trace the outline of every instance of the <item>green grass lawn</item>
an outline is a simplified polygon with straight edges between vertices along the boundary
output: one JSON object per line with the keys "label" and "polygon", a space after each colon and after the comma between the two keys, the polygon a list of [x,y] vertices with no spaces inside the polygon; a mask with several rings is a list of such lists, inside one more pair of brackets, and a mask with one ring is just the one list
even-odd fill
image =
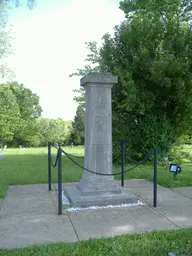
{"label": "green grass lawn", "polygon": [[[2,159],[0,159],[0,198],[3,198],[5,196],[8,186],[10,185],[47,183],[47,148],[30,148],[25,150],[15,149],[7,149],[5,153],[5,157]],[[182,173],[178,175],[179,182],[173,182],[173,178],[172,174],[167,171],[165,167],[159,166],[158,169],[158,184],[159,184],[165,187],[192,186],[192,163],[185,163],[181,165],[182,169]],[[63,156],[63,182],[75,182],[79,181],[83,174],[83,170],[71,162],[67,157]],[[153,165],[148,165],[144,164],[131,171],[125,174],[125,179],[145,179],[153,181]],[[64,148],[65,151],[72,154],[80,156],[84,155],[84,147],[75,147],[71,148]],[[57,182],[57,168],[52,168],[52,182],[55,183]],[[118,173],[121,169],[120,166],[113,166],[113,171]],[[73,158],[82,165],[84,164],[84,160],[79,158]],[[53,161],[55,160],[56,150],[54,149],[52,150],[53,156]],[[116,179],[120,179],[120,176],[115,176]],[[130,165],[125,167],[128,169],[131,167]]]}
{"label": "green grass lawn", "polygon": [[70,256],[107,256],[105,255],[114,256],[167,256],[169,252],[176,253],[177,256],[192,256],[192,229],[187,229],[185,230],[159,231],[157,232],[147,233],[140,235],[123,235],[118,237],[112,238],[101,239],[97,240],[95,239],[83,242],[70,244],[60,243],[47,245],[35,246],[22,249],[12,250],[0,250],[0,256],[63,256],[67,255]]}
{"label": "green grass lawn", "polygon": [[[4,197],[6,193],[7,189],[9,185],[37,184],[46,183],[48,182],[47,165],[48,162],[47,157],[47,148],[30,148],[25,150],[15,149],[7,149],[5,153],[5,157],[2,159],[0,159],[0,198]],[[81,178],[83,171],[77,167],[72,164],[70,160],[63,156],[63,182],[68,182],[77,181]],[[79,155],[84,155],[84,147],[75,147],[73,148],[64,148],[69,153]],[[55,183],[57,182],[57,168],[52,168],[52,182]],[[55,161],[56,149],[53,148],[52,151],[53,158],[53,162]],[[76,159],[79,163],[83,164],[84,160],[82,159]]]}

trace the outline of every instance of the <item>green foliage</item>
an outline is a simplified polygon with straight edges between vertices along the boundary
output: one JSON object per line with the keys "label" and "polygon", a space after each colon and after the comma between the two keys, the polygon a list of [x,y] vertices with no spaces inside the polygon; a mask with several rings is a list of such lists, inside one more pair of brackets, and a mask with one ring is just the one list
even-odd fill
{"label": "green foliage", "polygon": [[18,127],[17,128],[15,132],[13,141],[9,144],[12,146],[15,146],[22,145],[26,147],[27,146],[39,146],[40,142],[40,140],[38,134],[37,119],[31,119],[25,120],[21,118],[20,118]]}
{"label": "green foliage", "polygon": [[[41,114],[42,109],[41,108],[39,104],[39,97],[31,91],[31,90],[24,87],[23,84],[19,84],[16,82],[11,82],[13,83],[8,83],[5,85],[1,85],[0,88],[9,88],[9,89],[14,96],[15,102],[15,104],[19,110],[19,120],[17,120],[17,123],[13,121],[12,124],[14,127],[14,134],[13,139],[14,143],[18,145],[21,144],[34,145],[32,142],[37,133],[36,120]],[[2,109],[3,113],[3,115],[6,119],[7,113],[6,109]],[[11,105],[13,101],[9,100],[5,103],[8,105]],[[0,100],[1,104],[5,104],[2,100],[1,98]],[[2,138],[6,141],[6,136]]]}
{"label": "green foliage", "polygon": [[39,118],[37,122],[39,138],[40,138],[40,145],[42,146],[46,146],[48,142],[52,142],[52,143],[56,142],[68,145],[70,140],[71,136],[72,125],[70,121],[66,121],[61,119],[53,120],[55,119]]}
{"label": "green foliage", "polygon": [[84,76],[89,73],[92,72],[98,72],[100,71],[100,67],[99,63],[101,59],[100,56],[99,48],[98,47],[98,43],[94,41],[92,42],[87,42],[85,43],[86,47],[87,48],[89,52],[85,60],[86,65],[85,66],[83,69],[77,69],[77,71],[69,75],[69,77],[78,76]]}
{"label": "green foliage", "polygon": [[171,145],[192,125],[190,125],[192,114],[192,75],[191,71],[192,65],[191,57],[192,51],[191,12],[192,8],[188,1],[170,0],[157,1],[149,0],[136,0],[134,1],[126,0],[119,3],[120,7],[126,15],[127,19],[114,29],[114,37],[106,33],[103,38],[104,41],[99,53],[100,57],[95,59],[100,65],[99,71],[104,71],[111,72],[119,78],[118,85],[114,86],[112,92],[113,120],[113,141],[118,142],[121,138],[126,141],[130,153],[136,157],[142,156],[150,151],[155,146],[159,147],[159,152],[163,155],[169,150]]}
{"label": "green foliage", "polygon": [[19,105],[21,118],[25,120],[36,118],[38,118],[41,114],[42,110],[39,104],[39,96],[38,96],[35,94],[29,89],[24,87],[23,84],[19,84],[18,82],[11,82],[13,83],[9,83],[9,87],[13,93],[16,97],[18,105]]}
{"label": "green foliage", "polygon": [[140,12],[144,13],[148,15],[148,17],[153,17],[153,13],[154,14],[160,17],[165,21],[167,17],[166,16],[165,14],[167,14],[171,17],[172,13],[179,17],[182,21],[189,21],[191,18],[192,2],[188,0],[160,0],[162,1],[156,0],[133,0],[135,1],[129,0],[123,0],[125,1],[120,1],[120,9],[124,11],[126,15],[126,17],[130,19],[136,14]]}
{"label": "green foliage", "polygon": [[9,141],[13,139],[14,133],[17,128],[19,124],[20,114],[19,107],[16,101],[16,97],[15,96],[10,89],[8,85],[1,85],[0,88],[0,137],[1,141]]}
{"label": "green foliage", "polygon": [[[8,6],[18,7],[22,5],[24,1],[16,0],[1,0],[0,2],[0,6],[2,6],[4,8]],[[26,0],[25,2],[27,6],[29,9],[33,9],[36,3],[36,1],[34,0]]]}
{"label": "green foliage", "polygon": [[[92,72],[99,72],[101,71],[99,63],[100,61],[100,54],[97,42],[93,41],[94,42],[87,42],[85,43],[86,47],[87,48],[89,53],[88,53],[86,58],[85,61],[86,64],[84,68],[82,69],[77,69],[77,71],[69,75],[69,77],[78,76],[84,76],[89,73]],[[78,90],[72,90],[78,94],[74,97],[74,99],[81,107],[85,107],[85,91],[83,87],[82,87]]]}
{"label": "green foliage", "polygon": [[182,138],[178,138],[180,139],[175,143],[173,145],[168,155],[169,160],[173,163],[179,164],[182,165],[187,163],[187,164],[192,162],[192,150],[191,145],[187,144],[181,144],[182,141],[186,141],[186,136],[182,136]]}
{"label": "green foliage", "polygon": [[39,104],[39,97],[35,94],[29,89],[24,87],[23,84],[18,84],[16,81],[11,83],[3,84],[0,85],[0,117],[1,115],[0,124],[0,140],[6,142],[10,146],[17,146],[21,145],[25,147],[34,146],[43,146],[47,145],[48,141],[53,142],[58,142],[68,144],[71,138],[71,134],[72,126],[71,122],[60,119],[55,120],[51,119],[40,118],[42,110]]}
{"label": "green foliage", "polygon": [[10,29],[7,24],[7,14],[5,9],[1,4],[1,0],[0,3],[0,78],[8,78],[8,79],[13,77],[13,73],[7,66],[4,60],[4,58],[8,56],[12,51],[11,44],[10,45],[11,40],[11,36]]}
{"label": "green foliage", "polygon": [[[174,141],[184,132],[184,128],[189,125],[189,117],[191,114],[192,86],[191,61],[190,57],[191,51],[191,33],[190,26],[185,22],[180,19],[180,6],[178,1],[135,1],[133,6],[132,1],[121,3],[121,8],[130,19],[115,28],[115,37],[104,35],[104,43],[101,52],[103,68],[112,72],[119,77],[119,84],[113,89],[113,123],[115,128],[121,126],[124,137],[128,142],[130,152],[146,153],[156,145],[162,153],[166,152]],[[114,138],[121,139],[114,130]]]}
{"label": "green foliage", "polygon": [[85,118],[84,113],[85,113],[84,109],[80,104],[77,108],[75,118],[74,116],[74,121],[72,123],[72,130],[71,139],[74,145],[84,145],[85,122],[84,120]]}
{"label": "green foliage", "polygon": [[[12,52],[11,41],[12,37],[11,36],[11,30],[7,23],[8,18],[8,14],[7,10],[13,7],[18,7],[22,5],[24,1],[16,0],[0,0],[0,78],[11,80],[14,76],[14,72],[9,68],[5,62],[4,58],[8,56]],[[25,2],[29,9],[33,9],[35,5],[35,0],[26,0]]]}

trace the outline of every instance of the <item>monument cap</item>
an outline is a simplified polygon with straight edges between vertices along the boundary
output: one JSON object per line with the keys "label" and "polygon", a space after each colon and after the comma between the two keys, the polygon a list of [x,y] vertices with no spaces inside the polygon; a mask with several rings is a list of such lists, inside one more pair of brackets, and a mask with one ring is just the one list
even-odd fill
{"label": "monument cap", "polygon": [[106,72],[101,73],[99,72],[94,72],[90,73],[86,75],[80,80],[80,84],[81,86],[85,86],[85,85],[90,83],[95,84],[117,84],[118,82],[118,77],[113,75],[112,73]]}

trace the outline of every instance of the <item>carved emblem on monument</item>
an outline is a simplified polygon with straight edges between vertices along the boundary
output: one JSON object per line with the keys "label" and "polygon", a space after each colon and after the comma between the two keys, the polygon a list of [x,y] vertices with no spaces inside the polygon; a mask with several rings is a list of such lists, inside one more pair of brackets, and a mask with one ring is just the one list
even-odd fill
{"label": "carved emblem on monument", "polygon": [[94,116],[98,116],[103,115],[103,111],[106,111],[107,107],[107,98],[105,94],[104,95],[103,90],[102,88],[95,100],[95,107],[92,114]]}
{"label": "carved emblem on monument", "polygon": [[104,94],[100,94],[98,98],[98,103],[97,108],[100,109],[105,109],[106,107],[106,98]]}
{"label": "carved emblem on monument", "polygon": [[96,130],[97,136],[99,139],[105,138],[107,135],[107,117],[103,116],[105,117],[101,116],[96,116],[95,119]]}

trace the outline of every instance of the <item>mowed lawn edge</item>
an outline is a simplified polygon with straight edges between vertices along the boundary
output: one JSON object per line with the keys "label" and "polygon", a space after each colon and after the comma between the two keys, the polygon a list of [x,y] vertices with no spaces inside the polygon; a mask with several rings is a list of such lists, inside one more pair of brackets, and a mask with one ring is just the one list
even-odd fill
{"label": "mowed lawn edge", "polygon": [[107,256],[105,255],[114,256],[122,256],[126,255],[133,256],[138,256],[142,255],[147,256],[167,256],[169,252],[173,252],[177,255],[188,256],[192,255],[192,229],[180,230],[156,231],[155,232],[136,235],[126,235],[118,236],[113,238],[93,239],[77,243],[64,243],[48,244],[36,246],[28,247],[20,249],[10,250],[0,250],[0,256],[45,256],[60,255],[67,256],[65,255],[82,256],[86,255],[89,256]]}

